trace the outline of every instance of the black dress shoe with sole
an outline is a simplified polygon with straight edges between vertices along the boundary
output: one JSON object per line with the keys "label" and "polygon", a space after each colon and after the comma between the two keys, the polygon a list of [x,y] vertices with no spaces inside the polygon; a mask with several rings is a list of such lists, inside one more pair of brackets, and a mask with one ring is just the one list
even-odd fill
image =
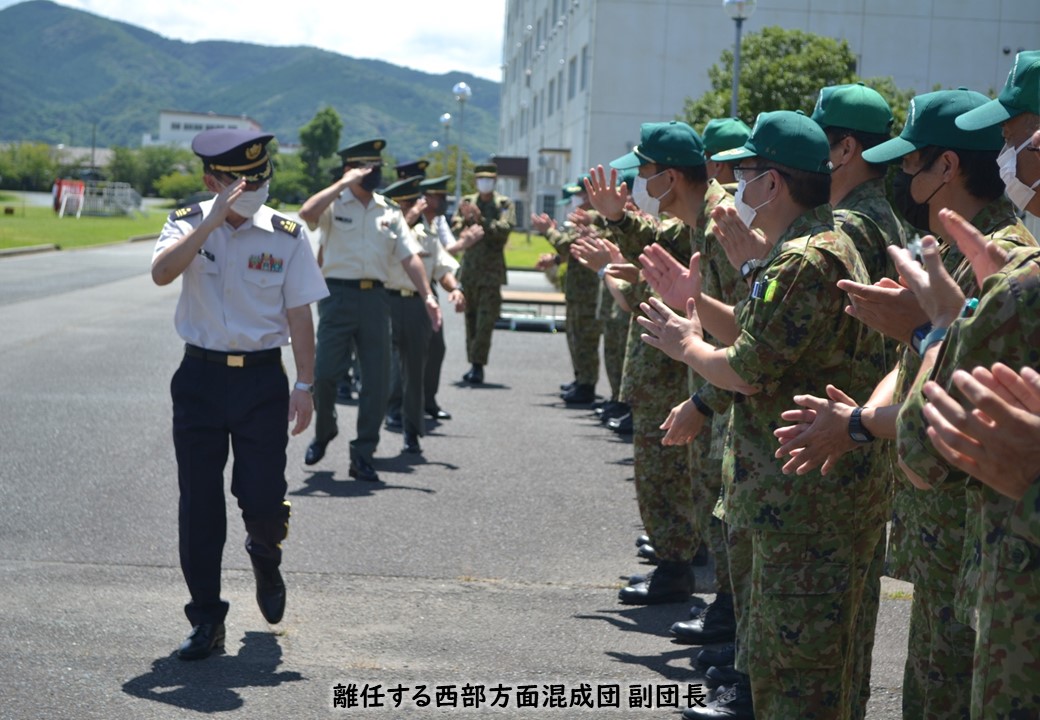
{"label": "black dress shoe with sole", "polygon": [[385,427],[389,430],[400,430],[403,426],[403,421],[401,416],[399,415],[388,414],[385,418]]}
{"label": "black dress shoe with sole", "polygon": [[651,563],[658,563],[658,558],[655,548],[647,544],[643,544],[637,550],[637,556]]}
{"label": "black dress shoe with sole", "polygon": [[695,589],[695,581],[692,568],[688,562],[676,561],[663,561],[658,566],[648,581],[622,588],[618,595],[620,602],[626,604],[648,605],[688,601]]}
{"label": "black dress shoe with sole", "polygon": [[740,683],[749,683],[748,676],[736,670],[734,666],[714,666],[709,668],[705,673],[706,685],[713,690],[723,686],[731,686]]}
{"label": "black dress shoe with sole", "polygon": [[411,454],[421,454],[422,451],[417,434],[405,431],[404,438],[403,452]]}
{"label": "black dress shoe with sole", "polygon": [[562,394],[562,398],[565,404],[572,405],[587,405],[595,402],[595,389],[593,385],[585,384],[578,384],[571,390]]}
{"label": "black dress shoe with sole", "polygon": [[348,474],[353,478],[360,481],[379,482],[380,478],[370,463],[361,458],[352,458]]}
{"label": "black dress shoe with sole", "polygon": [[678,622],[672,625],[671,632],[679,642],[701,645],[708,645],[726,642],[734,642],[736,633],[736,623],[731,594],[720,593],[697,617],[686,622]]}
{"label": "black dress shoe with sole", "polygon": [[700,651],[694,658],[694,665],[702,670],[706,670],[711,667],[734,665],[735,659],[735,646],[732,642],[715,648],[707,648]]}
{"label": "black dress shoe with sole", "polygon": [[215,652],[223,652],[225,640],[225,627],[223,623],[203,623],[193,627],[192,631],[187,638],[179,647],[177,654],[179,659],[187,661],[203,659]]}
{"label": "black dress shoe with sole", "polygon": [[629,435],[633,434],[633,421],[631,411],[623,416],[614,418],[607,422],[607,427],[618,434],[625,435]]}
{"label": "black dress shoe with sole", "polygon": [[326,441],[321,441],[316,438],[308,447],[305,454],[304,463],[309,466],[318,463],[325,455],[327,445],[339,434],[337,429]]}
{"label": "black dress shoe with sole", "polygon": [[483,366],[475,364],[473,364],[470,370],[463,377],[463,381],[472,384],[482,384],[484,380]]}
{"label": "black dress shoe with sole", "polygon": [[646,534],[640,534],[636,539],[635,544],[637,548],[643,545],[651,544],[651,538]]}
{"label": "black dress shoe with sole", "polygon": [[452,419],[451,413],[441,408],[437,408],[435,409],[428,409],[424,412],[428,418],[432,420],[448,420]]}
{"label": "black dress shoe with sole", "polygon": [[684,720],[754,720],[754,715],[752,697],[750,685],[745,683],[739,683],[727,688],[705,707],[694,707],[684,710],[681,716]]}
{"label": "black dress shoe with sole", "polygon": [[252,561],[253,569],[256,585],[256,600],[262,615],[270,624],[276,624],[280,622],[283,616],[286,602],[286,589],[278,568],[263,568],[260,563]]}

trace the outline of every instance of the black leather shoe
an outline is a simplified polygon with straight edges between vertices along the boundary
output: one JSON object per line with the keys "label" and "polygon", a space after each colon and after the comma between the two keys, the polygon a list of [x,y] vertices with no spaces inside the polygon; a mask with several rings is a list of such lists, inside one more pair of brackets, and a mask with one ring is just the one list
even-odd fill
{"label": "black leather shoe", "polygon": [[709,564],[711,556],[710,552],[706,544],[702,543],[698,548],[692,560],[692,564],[696,567],[703,567]]}
{"label": "black leather shoe", "polygon": [[635,544],[637,548],[643,545],[651,544],[651,538],[646,534],[642,534],[636,537]]}
{"label": "black leather shoe", "polygon": [[643,544],[637,550],[637,556],[646,560],[652,563],[658,563],[658,557],[655,548],[647,544]]}
{"label": "black leather shoe", "polygon": [[434,409],[428,409],[424,412],[428,418],[432,420],[448,420],[452,419],[452,415],[447,411],[441,408]]}
{"label": "black leather shoe", "polygon": [[571,390],[565,393],[561,396],[566,405],[585,405],[590,404],[595,401],[595,386],[587,384],[578,384]]}
{"label": "black leather shoe", "polygon": [[597,410],[596,413],[601,423],[606,424],[612,419],[619,418],[631,412],[630,408],[627,404],[619,402],[608,402],[604,407]]}
{"label": "black leather shoe", "polygon": [[471,369],[463,377],[463,381],[472,384],[482,384],[484,381],[483,365],[472,364]]}
{"label": "black leather shoe", "polygon": [[609,420],[607,424],[608,428],[621,435],[631,435],[633,432],[633,424],[631,411],[623,416]]}
{"label": "black leather shoe", "polygon": [[312,442],[307,449],[304,460],[305,465],[313,465],[320,461],[325,455],[327,445],[339,434],[337,429],[326,441],[321,441],[316,438]]}
{"label": "black leather shoe", "polygon": [[732,642],[716,648],[707,648],[702,650],[695,656],[694,661],[695,666],[705,670],[711,667],[733,665],[735,661],[735,646]]}
{"label": "black leather shoe", "polygon": [[731,642],[735,641],[736,624],[731,594],[720,593],[696,618],[686,622],[678,622],[672,625],[671,632],[679,642],[701,645],[707,645],[725,642]]}
{"label": "black leather shoe", "polygon": [[277,567],[268,569],[262,568],[256,560],[252,561],[254,575],[256,583],[256,600],[262,615],[270,624],[276,624],[280,622],[283,616],[286,602],[286,590],[283,580]]}
{"label": "black leather shoe", "polygon": [[223,623],[203,623],[193,627],[192,631],[187,638],[179,647],[177,654],[179,659],[188,661],[206,658],[213,652],[223,652],[225,640],[225,627]]}
{"label": "black leather shoe", "polygon": [[421,454],[422,451],[417,434],[406,431],[404,433],[404,439],[403,452],[414,454]]}
{"label": "black leather shoe", "polygon": [[653,570],[652,570],[644,574],[633,574],[628,577],[628,583],[631,587],[631,585],[637,585],[645,582],[649,582],[653,575]]}
{"label": "black leather shoe", "polygon": [[361,458],[353,457],[350,464],[349,471],[349,476],[358,480],[373,482],[379,482],[380,478],[370,463]]}
{"label": "black leather shoe", "polygon": [[561,393],[565,393],[570,391],[577,385],[577,381],[573,381],[569,383],[564,383],[559,386]]}
{"label": "black leather shoe", "polygon": [[713,690],[722,686],[731,686],[741,683],[749,684],[749,678],[744,674],[737,671],[733,665],[728,666],[714,666],[709,668],[705,673],[706,685]]}
{"label": "black leather shoe", "polygon": [[403,421],[401,415],[387,414],[385,420],[385,427],[389,430],[400,430],[403,426]]}
{"label": "black leather shoe", "polygon": [[754,715],[750,685],[743,683],[739,683],[728,688],[704,707],[692,707],[683,711],[682,716],[683,720],[754,720]]}
{"label": "black leather shoe", "polygon": [[690,596],[694,592],[695,582],[692,568],[688,562],[664,561],[659,564],[649,581],[622,588],[619,592],[619,600],[624,604],[635,604],[646,605],[688,601]]}

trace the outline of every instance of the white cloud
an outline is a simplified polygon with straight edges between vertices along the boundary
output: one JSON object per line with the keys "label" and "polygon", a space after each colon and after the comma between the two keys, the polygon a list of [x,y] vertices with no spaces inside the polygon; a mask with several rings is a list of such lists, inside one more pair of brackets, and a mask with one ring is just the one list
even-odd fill
{"label": "white cloud", "polygon": [[[244,1],[182,0],[172,3],[145,2],[141,0],[60,0],[60,4],[145,28],[169,38],[193,42],[201,40],[231,40],[278,46],[311,45],[353,57],[378,59],[432,73],[459,70],[499,82],[506,0],[456,0],[438,4],[427,0],[396,0],[392,2],[353,0],[338,3],[319,0],[296,0],[290,3],[260,3]],[[15,3],[11,0],[0,0],[0,9]],[[265,8],[278,8],[277,13],[263,14]]]}

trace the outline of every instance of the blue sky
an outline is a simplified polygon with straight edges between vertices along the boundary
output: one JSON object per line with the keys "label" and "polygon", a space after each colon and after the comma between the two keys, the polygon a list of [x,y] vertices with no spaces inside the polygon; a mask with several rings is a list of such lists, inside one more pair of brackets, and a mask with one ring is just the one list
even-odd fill
{"label": "blue sky", "polygon": [[[505,0],[393,0],[389,2],[302,0],[278,4],[245,0],[178,0],[174,2],[154,2],[143,0],[58,0],[58,4],[142,27],[169,38],[192,42],[202,40],[233,40],[268,45],[310,45],[353,57],[378,59],[431,73],[460,70],[500,82],[501,47],[504,24]],[[16,4],[16,0],[0,0],[0,9]],[[264,8],[281,8],[277,14],[264,14]]]}

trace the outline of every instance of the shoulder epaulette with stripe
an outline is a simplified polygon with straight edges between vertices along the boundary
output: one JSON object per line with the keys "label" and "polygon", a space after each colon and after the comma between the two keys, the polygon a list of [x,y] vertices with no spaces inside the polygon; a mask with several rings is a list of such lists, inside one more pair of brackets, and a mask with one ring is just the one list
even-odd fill
{"label": "shoulder epaulette with stripe", "polygon": [[171,212],[168,219],[172,221],[184,219],[202,213],[202,207],[198,204],[192,204],[175,210]]}
{"label": "shoulder epaulette with stripe", "polygon": [[294,237],[299,237],[301,230],[299,223],[291,219],[275,215],[272,219],[272,227],[282,231]]}

